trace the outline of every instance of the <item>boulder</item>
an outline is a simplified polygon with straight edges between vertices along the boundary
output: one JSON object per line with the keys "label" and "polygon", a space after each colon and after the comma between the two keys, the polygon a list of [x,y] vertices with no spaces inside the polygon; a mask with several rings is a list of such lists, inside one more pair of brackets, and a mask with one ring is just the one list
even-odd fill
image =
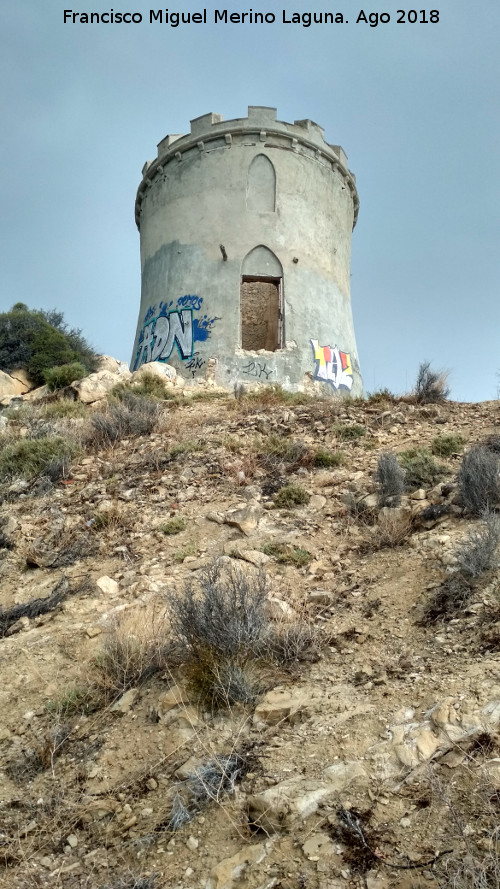
{"label": "boulder", "polygon": [[8,374],[0,370],[0,398],[5,399],[21,395],[27,392],[32,386],[31,384],[27,384]]}
{"label": "boulder", "polygon": [[129,374],[129,369],[127,364],[111,356],[105,355],[101,355],[98,360],[96,369],[96,373],[104,370],[114,374]]}
{"label": "boulder", "polygon": [[254,724],[258,726],[267,725],[273,725],[297,715],[305,710],[306,706],[306,695],[299,689],[275,688],[268,692],[255,709],[253,720]]}
{"label": "boulder", "polygon": [[138,382],[145,376],[154,376],[166,383],[175,381],[177,376],[175,368],[168,364],[162,362],[154,361],[142,365],[139,369],[133,372],[131,379],[133,383]]}
{"label": "boulder", "polygon": [[224,518],[224,523],[235,527],[248,537],[256,529],[263,512],[263,507],[255,500],[248,501],[248,503],[231,509],[226,512]]}
{"label": "boulder", "polygon": [[78,381],[72,382],[71,387],[77,394],[78,400],[88,404],[104,399],[113,387],[121,382],[128,381],[131,376],[129,371],[121,373],[112,373],[106,370],[102,370],[92,374]]}
{"label": "boulder", "polygon": [[205,885],[205,889],[231,889],[236,881],[240,880],[247,870],[259,864],[267,855],[271,844],[269,842],[247,846],[231,857],[224,859],[217,865],[213,869],[208,880]]}
{"label": "boulder", "polygon": [[289,828],[294,821],[300,818],[304,819],[315,812],[321,803],[334,797],[336,793],[335,785],[315,779],[292,778],[272,786],[260,793],[248,797],[248,814],[250,823],[268,834],[276,833]]}

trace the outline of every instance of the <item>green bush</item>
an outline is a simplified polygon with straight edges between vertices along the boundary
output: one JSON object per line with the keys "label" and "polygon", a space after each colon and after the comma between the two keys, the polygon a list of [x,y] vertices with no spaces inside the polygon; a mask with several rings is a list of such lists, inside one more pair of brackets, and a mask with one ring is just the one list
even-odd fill
{"label": "green bush", "polygon": [[74,381],[79,380],[86,376],[87,372],[84,366],[79,362],[71,362],[73,363],[59,365],[43,370],[43,377],[46,384],[51,391],[63,388],[70,385]]}
{"label": "green bush", "polygon": [[181,532],[185,529],[186,525],[184,519],[179,516],[175,516],[160,526],[159,530],[163,533],[168,536],[174,535]]}
{"label": "green bush", "polygon": [[459,434],[450,434],[448,435],[436,436],[431,443],[431,450],[433,455],[443,457],[448,457],[455,453],[460,452],[463,448],[465,441]]}
{"label": "green bush", "polygon": [[61,313],[54,311],[31,310],[22,303],[16,303],[9,312],[0,314],[0,369],[7,372],[17,368],[24,368],[33,382],[39,385],[44,384],[44,371],[57,366],[78,362],[83,365],[87,374],[96,368],[97,355],[81,335],[81,331],[68,328]]}
{"label": "green bush", "polygon": [[446,467],[436,462],[428,450],[424,448],[413,448],[402,452],[399,456],[400,462],[406,473],[405,479],[406,489],[411,490],[417,488],[424,488],[433,487],[448,471]]}
{"label": "green bush", "polygon": [[274,500],[275,506],[279,508],[291,508],[297,506],[306,504],[309,502],[310,496],[301,486],[292,484],[282,487],[276,494]]}
{"label": "green bush", "polygon": [[51,474],[51,466],[59,465],[62,471],[65,463],[66,467],[78,450],[77,444],[69,439],[58,436],[50,436],[45,438],[32,439],[26,438],[6,444],[0,452],[0,480],[7,480],[17,478],[31,479],[40,474],[48,472]]}
{"label": "green bush", "polygon": [[313,464],[317,467],[326,468],[343,465],[345,461],[345,456],[342,451],[331,452],[322,448],[318,448],[314,456]]}
{"label": "green bush", "polygon": [[335,435],[342,441],[356,441],[365,436],[366,432],[365,428],[356,424],[336,424],[333,428]]}

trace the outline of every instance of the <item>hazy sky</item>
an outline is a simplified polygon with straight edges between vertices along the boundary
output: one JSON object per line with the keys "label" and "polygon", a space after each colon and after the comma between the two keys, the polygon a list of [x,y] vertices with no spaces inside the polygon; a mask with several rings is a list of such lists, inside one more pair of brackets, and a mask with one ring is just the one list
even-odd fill
{"label": "hazy sky", "polygon": [[[20,300],[32,307],[61,309],[71,326],[80,327],[97,350],[130,361],[140,300],[139,236],[134,221],[134,202],[144,160],[156,157],[156,144],[168,133],[188,133],[190,119],[214,110],[229,118],[246,116],[248,104],[277,106],[280,120],[311,118],[324,127],[326,140],[343,146],[357,180],[360,202],[359,220],[353,234],[351,292],[358,350],[366,391],[385,386],[398,393],[412,388],[419,363],[426,358],[438,369],[449,369],[453,399],[474,401],[495,398],[500,380],[499,208],[500,204],[500,6],[497,0],[433,0],[425,9],[439,8],[439,23],[396,23],[398,8],[412,8],[402,2],[362,6],[362,0],[338,0],[337,6],[320,0],[255,0],[254,5],[216,3],[206,7],[210,23],[214,9],[275,12],[276,24],[186,25],[176,28],[149,22],[149,10],[163,8],[151,2],[86,0],[73,11],[125,11],[143,13],[141,24],[63,24],[64,0],[5,0],[0,11],[1,133],[1,311]],[[282,11],[343,11],[348,24],[302,26],[281,23]],[[390,13],[391,22],[374,27],[355,21],[361,11]],[[197,11],[205,7],[193,4],[170,4],[170,11]]]}

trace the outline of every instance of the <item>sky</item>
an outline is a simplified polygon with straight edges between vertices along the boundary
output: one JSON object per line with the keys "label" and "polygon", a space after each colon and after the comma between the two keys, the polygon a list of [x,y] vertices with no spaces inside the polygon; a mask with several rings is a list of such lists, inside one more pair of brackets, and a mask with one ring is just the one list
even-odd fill
{"label": "sky", "polygon": [[[89,24],[62,22],[70,0],[6,0],[0,11],[0,168],[3,211],[0,221],[0,312],[20,301],[33,308],[62,310],[69,325],[80,329],[96,350],[130,362],[140,302],[139,235],[134,222],[134,203],[144,161],[155,158],[157,143],[168,133],[187,133],[190,119],[214,111],[228,119],[246,116],[248,104],[278,107],[278,120],[312,119],[324,127],[326,141],[343,146],[357,181],[361,212],[352,239],[351,292],[357,348],[366,392],[386,387],[397,394],[411,390],[421,361],[448,372],[452,398],[461,402],[495,399],[500,385],[500,218],[500,4],[495,0],[434,0],[425,7],[425,19],[437,8],[439,22],[396,22],[412,5],[382,0],[363,6],[363,0],[255,0],[252,6],[239,0],[207,6],[208,24],[173,27],[149,20],[149,9],[165,8],[143,0],[81,0],[74,12],[141,12],[142,24]],[[212,24],[214,8],[238,12],[253,10],[276,13],[275,24]],[[342,12],[348,23],[306,27],[281,22],[283,12]],[[391,20],[373,27],[359,19],[360,12],[388,14]],[[193,3],[170,5],[170,12],[204,9]]]}

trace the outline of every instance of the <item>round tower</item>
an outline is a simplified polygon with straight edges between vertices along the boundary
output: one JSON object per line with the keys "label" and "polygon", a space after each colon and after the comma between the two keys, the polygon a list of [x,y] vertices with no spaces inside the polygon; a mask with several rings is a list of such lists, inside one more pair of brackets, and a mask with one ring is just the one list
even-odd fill
{"label": "round tower", "polygon": [[350,243],[359,203],[354,179],[342,147],[325,143],[323,129],[309,119],[292,123],[277,121],[275,108],[250,106],[247,118],[224,121],[221,115],[211,113],[192,120],[189,135],[167,135],[158,145],[158,158],[145,164],[136,200],[136,221],[140,232],[142,281],[141,305],[132,359],[132,370],[149,361],[168,362],[186,379],[213,378],[217,384],[232,389],[235,384],[253,382],[280,383],[285,389],[316,391],[320,394],[363,394],[355,340],[350,299]]}

